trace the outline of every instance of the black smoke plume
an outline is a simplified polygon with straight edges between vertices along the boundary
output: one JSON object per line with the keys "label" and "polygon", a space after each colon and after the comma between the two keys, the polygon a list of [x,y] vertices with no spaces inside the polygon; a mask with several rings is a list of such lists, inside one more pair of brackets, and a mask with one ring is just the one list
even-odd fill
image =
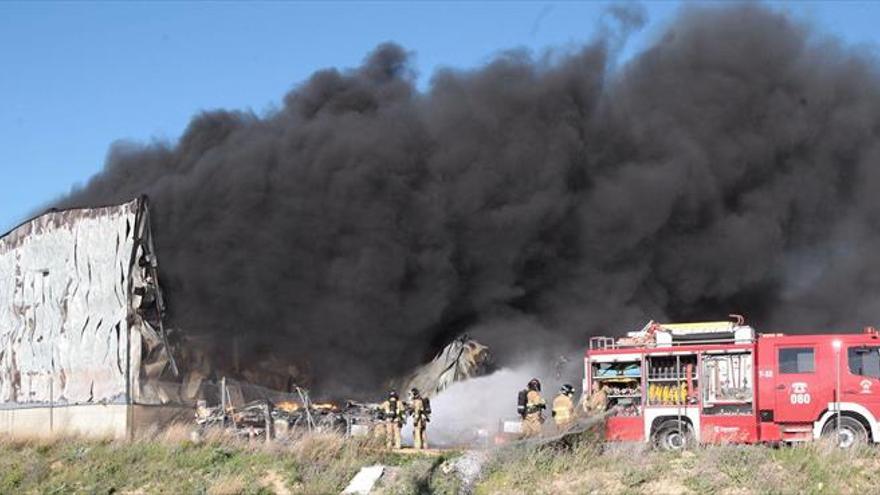
{"label": "black smoke plume", "polygon": [[[241,336],[243,360],[274,356],[308,365],[318,387],[343,384],[348,390],[370,391],[425,359],[456,334],[470,332],[493,346],[503,360],[558,344],[580,352],[589,334],[637,328],[648,319],[717,319],[736,311],[764,330],[856,329],[880,317],[880,85],[877,59],[870,53],[844,45],[779,12],[756,4],[685,9],[646,50],[621,66],[616,59],[618,41],[607,34],[576,51],[534,57],[519,51],[502,54],[480,69],[437,71],[426,91],[417,90],[408,52],[392,43],[377,47],[356,70],[322,69],[285,96],[283,107],[267,115],[216,110],[196,116],[177,144],[114,145],[103,171],[56,206],[122,202],[145,192],[151,199],[158,253],[173,324],[227,348],[231,334]],[[639,15],[620,11],[625,30],[641,22]]]}

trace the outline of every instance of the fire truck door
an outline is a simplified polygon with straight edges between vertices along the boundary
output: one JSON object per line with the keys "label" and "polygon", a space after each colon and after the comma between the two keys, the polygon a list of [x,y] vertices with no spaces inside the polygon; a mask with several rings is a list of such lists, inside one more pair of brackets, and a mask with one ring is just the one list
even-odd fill
{"label": "fire truck door", "polygon": [[815,363],[816,359],[814,346],[801,344],[797,345],[776,346],[777,367],[775,382],[775,395],[776,403],[775,418],[776,422],[813,422],[823,406],[820,395],[819,379],[817,375]]}
{"label": "fire truck door", "polygon": [[872,345],[851,345],[846,347],[841,357],[840,384],[841,391],[840,395],[843,402],[854,402],[868,408],[875,417],[880,417],[880,346]]}

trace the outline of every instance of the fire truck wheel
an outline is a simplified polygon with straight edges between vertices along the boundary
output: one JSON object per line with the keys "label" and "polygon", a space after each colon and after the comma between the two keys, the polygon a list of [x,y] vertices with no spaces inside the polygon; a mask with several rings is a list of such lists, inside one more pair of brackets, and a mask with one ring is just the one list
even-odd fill
{"label": "fire truck wheel", "polygon": [[684,449],[693,442],[693,435],[689,425],[683,422],[680,428],[677,421],[670,421],[660,425],[654,433],[654,445],[661,450],[670,451],[679,451]]}
{"label": "fire truck wheel", "polygon": [[866,443],[868,435],[864,426],[861,422],[854,418],[846,416],[842,416],[840,422],[839,437],[836,418],[830,419],[823,428],[822,436],[829,439],[833,442],[837,437],[837,444],[839,448],[848,449]]}

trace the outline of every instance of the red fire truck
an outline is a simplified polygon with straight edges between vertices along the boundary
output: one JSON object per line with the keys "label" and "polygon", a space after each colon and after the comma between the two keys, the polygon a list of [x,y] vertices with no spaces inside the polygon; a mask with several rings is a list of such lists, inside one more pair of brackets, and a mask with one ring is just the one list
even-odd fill
{"label": "red fire truck", "polygon": [[715,443],[801,442],[826,437],[846,448],[864,442],[880,442],[880,336],[874,328],[866,328],[863,333],[807,335],[758,334],[738,316],[732,321],[674,324],[649,323],[640,332],[631,332],[624,338],[592,337],[585,359],[584,393],[605,393],[610,414],[605,425],[608,440],[652,442],[663,450],[683,449],[689,442]]}

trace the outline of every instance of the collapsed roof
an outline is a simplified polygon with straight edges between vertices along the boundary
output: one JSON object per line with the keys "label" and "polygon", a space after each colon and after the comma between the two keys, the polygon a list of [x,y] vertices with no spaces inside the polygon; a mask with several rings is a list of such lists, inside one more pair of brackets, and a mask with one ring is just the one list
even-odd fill
{"label": "collapsed roof", "polygon": [[402,390],[408,390],[414,387],[418,389],[427,396],[434,396],[456,382],[483,375],[491,371],[492,366],[491,355],[487,347],[465,335],[457,338],[449,344],[428,363],[418,368],[409,376],[403,382]]}

